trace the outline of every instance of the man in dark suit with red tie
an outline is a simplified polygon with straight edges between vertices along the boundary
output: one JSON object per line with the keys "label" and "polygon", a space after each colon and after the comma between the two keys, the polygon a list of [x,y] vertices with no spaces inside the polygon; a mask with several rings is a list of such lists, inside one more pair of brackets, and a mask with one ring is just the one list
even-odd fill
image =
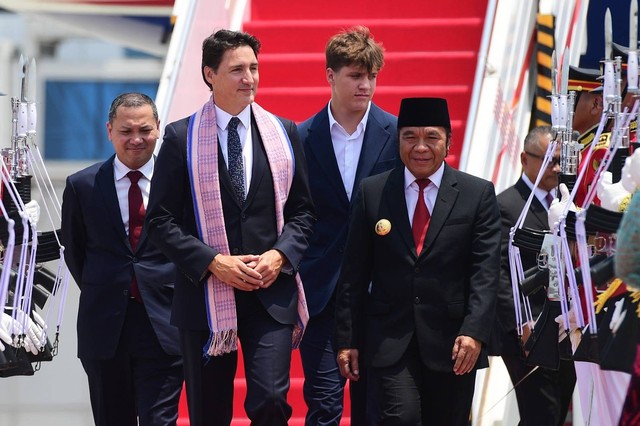
{"label": "man in dark suit with red tie", "polygon": [[159,172],[154,165],[153,153],[159,133],[158,114],[154,103],[148,96],[137,93],[127,93],[117,97],[111,105],[107,127],[108,135],[117,153],[103,163],[95,164],[68,177],[63,197],[62,214],[62,239],[66,264],[80,289],[80,296],[77,326],[78,336],[78,355],[88,376],[91,403],[95,424],[99,426],[175,426],[178,414],[178,403],[183,380],[178,331],[169,321],[176,269],[174,265],[149,241],[143,223],[152,175]]}
{"label": "man in dark suit with red tie", "polygon": [[364,349],[376,381],[383,425],[464,425],[468,423],[475,382],[475,370],[489,366],[485,346],[488,341],[493,320],[499,273],[500,224],[498,207],[493,186],[490,182],[453,169],[444,162],[451,143],[451,127],[446,100],[438,98],[409,98],[402,101],[398,118],[399,150],[404,166],[363,180],[354,208],[337,293],[335,348],[339,350],[338,363],[343,376],[357,381],[359,370],[359,350]]}
{"label": "man in dark suit with red tie", "polygon": [[221,29],[204,40],[201,75],[212,92],[211,98],[193,115],[168,125],[158,159],[159,174],[154,177],[147,218],[150,237],[179,268],[171,322],[179,327],[184,358],[187,396],[191,426],[230,425],[233,413],[234,380],[238,358],[237,341],[242,345],[247,391],[244,407],[253,425],[275,426],[286,425],[292,413],[287,397],[292,344],[298,342],[308,316],[301,282],[297,279],[296,272],[312,231],[314,216],[303,152],[295,123],[277,117],[260,107],[255,101],[259,79],[258,60],[260,42],[249,34]]}

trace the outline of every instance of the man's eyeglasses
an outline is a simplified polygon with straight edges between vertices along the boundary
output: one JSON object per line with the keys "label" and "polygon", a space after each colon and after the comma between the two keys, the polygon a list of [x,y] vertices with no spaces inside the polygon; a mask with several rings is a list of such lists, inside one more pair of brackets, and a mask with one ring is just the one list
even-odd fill
{"label": "man's eyeglasses", "polygon": [[[553,157],[546,167],[551,168],[552,168],[556,165],[560,165],[560,157]],[[544,158],[544,156],[525,151],[526,154],[532,157],[541,160],[545,159]]]}

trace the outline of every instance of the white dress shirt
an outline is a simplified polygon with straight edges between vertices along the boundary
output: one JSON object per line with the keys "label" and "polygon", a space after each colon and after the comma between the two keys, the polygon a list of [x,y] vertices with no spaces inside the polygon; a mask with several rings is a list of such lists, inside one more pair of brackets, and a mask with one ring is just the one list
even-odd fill
{"label": "white dress shirt", "polygon": [[[114,172],[115,186],[119,205],[122,219],[127,235],[129,234],[129,203],[128,194],[131,182],[127,176],[127,173],[132,170],[122,163],[116,155],[113,163],[114,167]],[[143,204],[146,210],[148,203],[151,180],[154,172],[154,157],[152,156],[150,160],[137,170],[141,172],[143,176],[139,179],[138,184],[142,194]]]}
{"label": "white dress shirt", "polygon": [[[253,148],[251,126],[251,112],[250,105],[249,105],[237,115],[241,122],[237,128],[242,147],[243,167],[245,181],[244,189],[246,198],[249,191],[251,181],[253,160]],[[225,163],[228,167],[228,148],[227,138],[228,132],[227,128],[230,121],[233,116],[216,106],[215,105],[216,121],[217,125],[218,139]]]}
{"label": "white dress shirt", "polygon": [[367,121],[371,103],[370,102],[362,119],[352,134],[348,134],[341,124],[336,121],[331,111],[331,102],[327,105],[331,136],[334,152],[345,190],[348,197],[350,200],[354,189],[355,179],[359,160],[363,144]]}
{"label": "white dress shirt", "polygon": [[[538,187],[534,192],[535,197],[537,198],[545,209],[548,210],[550,206],[547,202],[546,199],[547,194],[550,193],[555,197],[556,196],[556,192],[555,188],[550,191],[546,191]],[[534,185],[527,176],[523,172],[522,178],[525,183],[529,188],[531,190],[533,190]]]}
{"label": "white dress shirt", "polygon": [[[405,166],[404,173],[404,184],[406,205],[409,218],[410,225],[413,226],[413,218],[419,196],[418,194],[419,188],[415,177]],[[428,177],[431,182],[424,190],[423,195],[430,215],[432,214],[434,206],[436,202],[438,190],[441,184],[444,168],[444,163],[442,163],[438,170],[430,176]]]}

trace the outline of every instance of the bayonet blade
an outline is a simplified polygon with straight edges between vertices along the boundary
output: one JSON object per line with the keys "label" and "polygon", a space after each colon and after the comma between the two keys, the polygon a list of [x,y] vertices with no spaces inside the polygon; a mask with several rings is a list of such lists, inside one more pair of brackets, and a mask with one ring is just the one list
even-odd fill
{"label": "bayonet blade", "polygon": [[18,67],[19,65],[18,72],[19,76],[21,79],[24,75],[24,68],[25,60],[23,55],[21,53],[20,57]]}
{"label": "bayonet blade", "polygon": [[27,95],[28,93],[27,101],[31,103],[36,103],[36,90],[37,82],[36,65],[35,58],[32,58],[29,62],[27,77]]}
{"label": "bayonet blade", "polygon": [[551,64],[551,77],[552,91],[552,95],[555,96],[558,94],[558,83],[557,79],[558,71],[557,64],[556,51],[554,50],[552,51]]}
{"label": "bayonet blade", "polygon": [[562,63],[560,88],[560,95],[568,95],[568,85],[569,63],[569,49],[570,48],[566,47],[563,56]]}
{"label": "bayonet blade", "polygon": [[20,101],[26,101],[27,81],[26,83],[27,75],[27,62],[22,54],[20,57],[19,66],[20,88]]}
{"label": "bayonet blade", "polygon": [[607,8],[605,15],[604,28],[605,52],[605,60],[609,60],[612,59],[612,22],[610,10]]}

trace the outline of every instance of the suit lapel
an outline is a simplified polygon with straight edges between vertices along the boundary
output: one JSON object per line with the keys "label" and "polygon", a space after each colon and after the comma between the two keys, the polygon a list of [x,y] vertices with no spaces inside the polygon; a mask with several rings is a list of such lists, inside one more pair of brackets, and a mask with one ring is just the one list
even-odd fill
{"label": "suit lapel", "polygon": [[388,203],[387,207],[392,217],[391,220],[392,226],[397,227],[399,233],[404,243],[411,252],[416,257],[416,250],[406,205],[406,201],[404,187],[404,167],[398,167],[391,172],[388,182],[384,189],[385,193],[385,198]]}
{"label": "suit lapel", "polygon": [[[548,213],[538,198],[534,196],[529,210],[525,219],[529,218],[537,223],[537,229],[548,229]],[[531,189],[527,185],[521,177],[516,183],[515,188],[520,194],[523,200],[523,206],[526,202],[531,193]]]}
{"label": "suit lapel", "polygon": [[380,155],[384,150],[387,143],[390,143],[391,135],[388,131],[388,122],[384,128],[380,121],[379,108],[372,104],[370,109],[363,141],[362,149],[357,168],[354,184],[354,191],[358,188],[360,181],[365,177],[369,176]]}
{"label": "suit lapel", "polygon": [[[147,229],[146,224],[143,224],[142,230],[135,252],[138,252],[143,247],[146,242],[147,238]],[[157,157],[154,153],[153,157],[154,165],[154,171],[155,169],[155,162],[157,159]],[[146,207],[145,209],[145,216],[146,214]],[[128,241],[128,237],[127,235],[127,239]]]}
{"label": "suit lapel", "polygon": [[456,188],[457,180],[453,171],[446,163],[441,183],[434,206],[421,255],[429,251],[450,214],[458,196],[459,192]]}
{"label": "suit lapel", "polygon": [[220,188],[221,191],[225,191],[232,195],[231,198],[236,205],[241,208],[240,204],[235,194],[235,190],[229,176],[228,167],[224,160],[222,149],[220,144],[218,144],[218,176]]}
{"label": "suit lapel", "polygon": [[96,184],[99,189],[103,199],[106,215],[111,222],[118,236],[122,239],[124,244],[131,250],[131,247],[123,222],[116,190],[115,187],[113,162],[114,156],[113,156],[103,164],[96,175]]}
{"label": "suit lapel", "polygon": [[251,123],[253,158],[253,163],[250,187],[246,199],[245,206],[250,205],[254,198],[258,188],[267,168],[267,159],[262,144],[262,140],[254,120],[252,118]]}
{"label": "suit lapel", "polygon": [[331,137],[327,107],[325,106],[317,115],[310,127],[309,126],[307,141],[309,148],[315,158],[317,163],[327,177],[326,181],[333,187],[338,199],[347,206],[349,201],[336,160]]}

